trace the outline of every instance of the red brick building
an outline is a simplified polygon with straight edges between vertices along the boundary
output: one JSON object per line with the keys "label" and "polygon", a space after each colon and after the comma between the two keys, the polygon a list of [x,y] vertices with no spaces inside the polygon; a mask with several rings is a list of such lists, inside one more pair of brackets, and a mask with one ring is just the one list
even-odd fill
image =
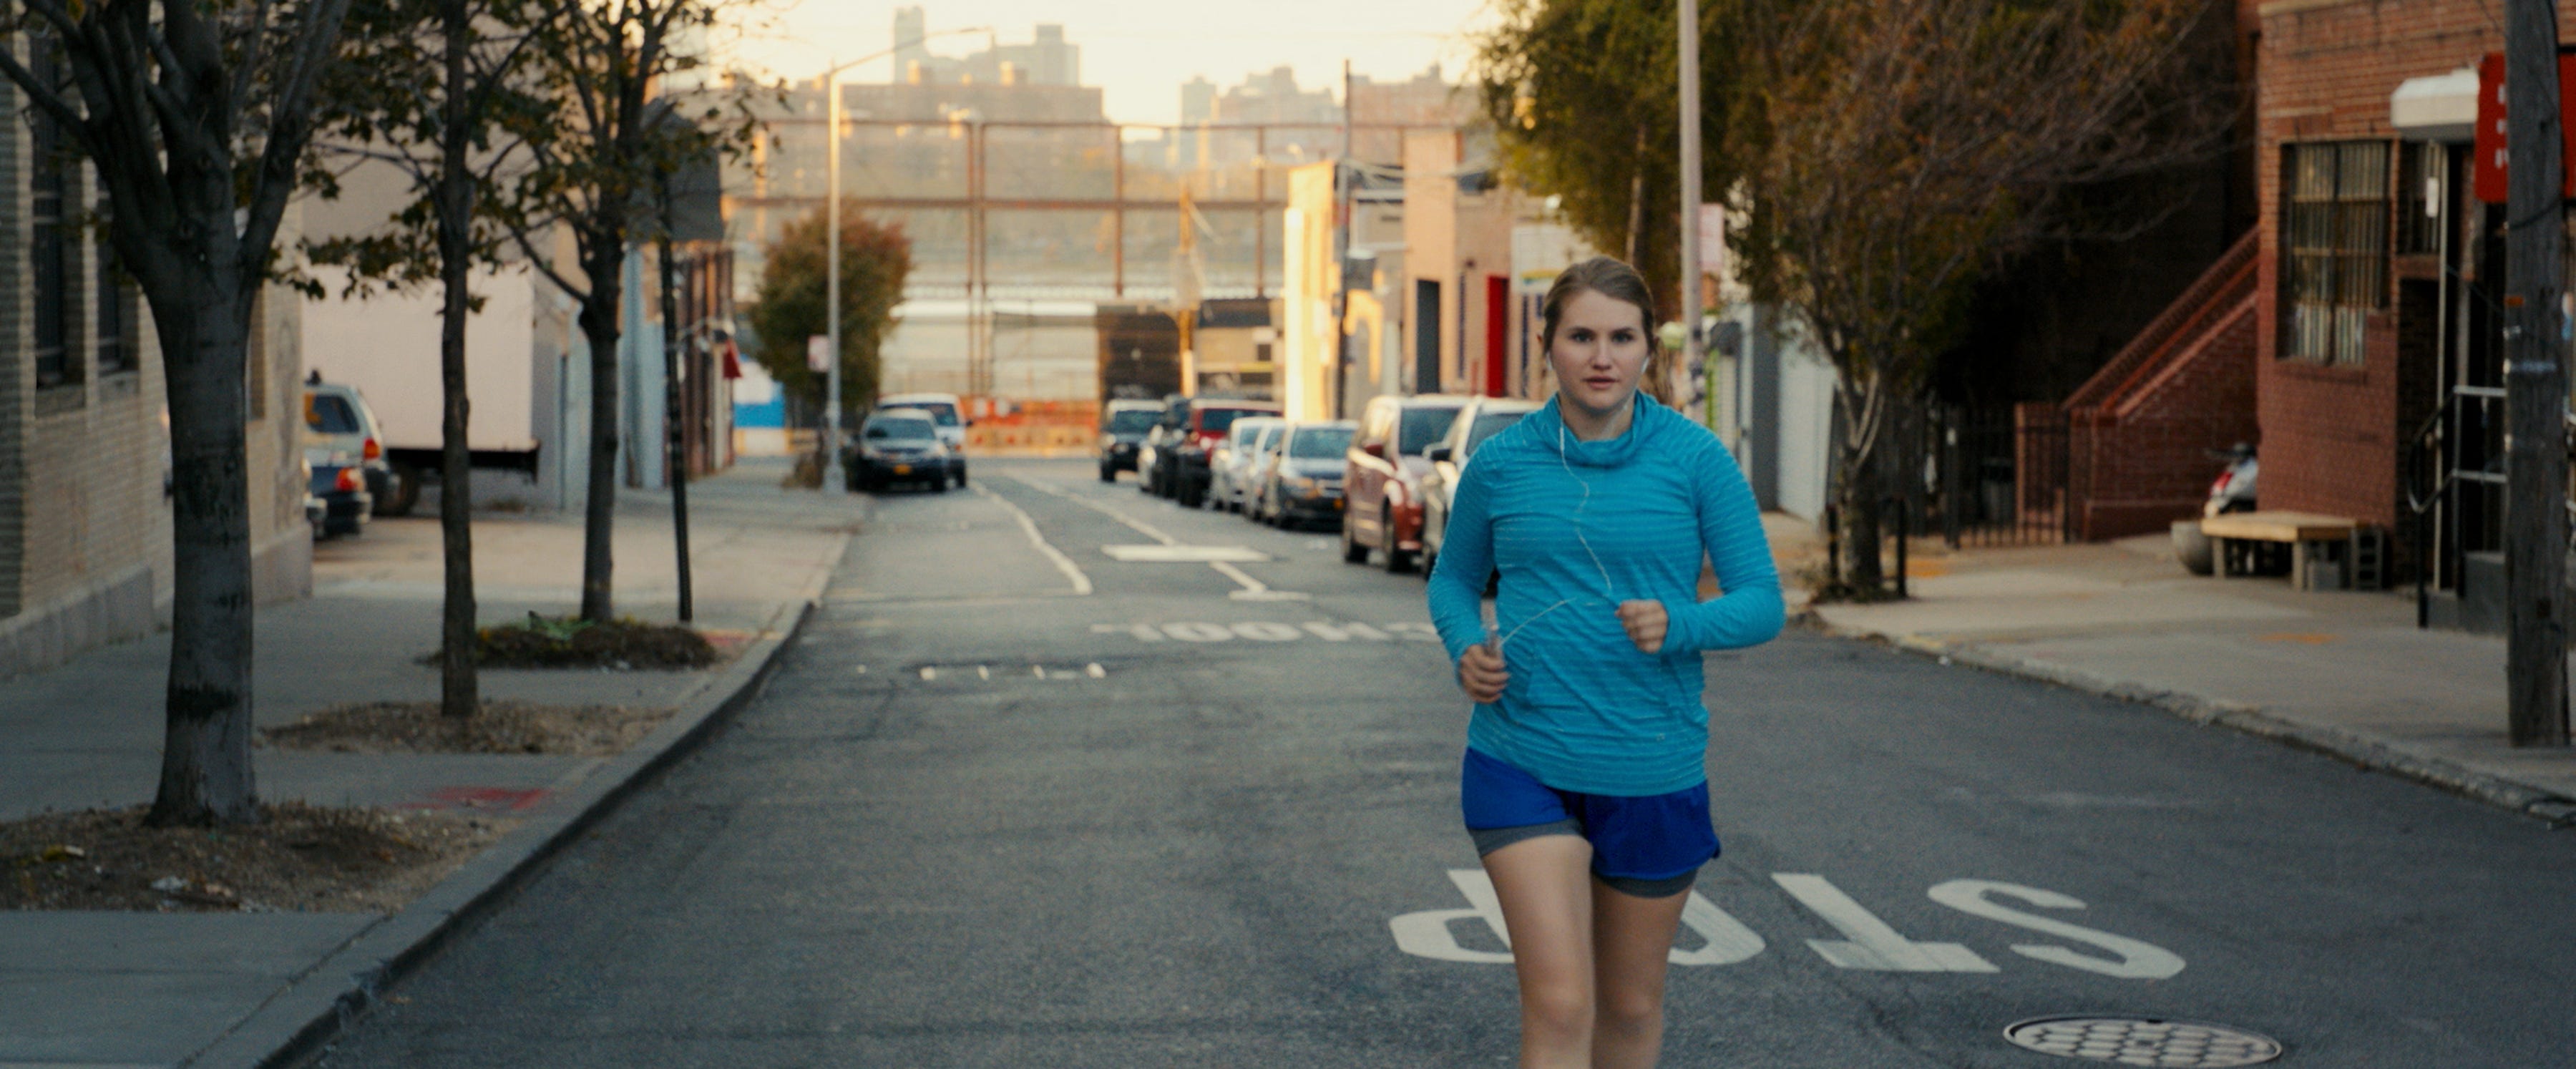
{"label": "red brick building", "polygon": [[[2478,58],[2502,47],[2501,5],[2492,0],[2276,0],[2255,7],[2261,323],[2257,363],[2262,507],[2325,513],[2388,527],[2395,537],[2394,572],[2410,577],[2419,559],[2431,563],[2433,585],[2465,596],[2450,606],[2457,621],[2460,602],[2484,600],[2481,578],[2500,579],[2499,541],[2501,380],[2496,330],[2478,293],[2494,291],[2502,275],[2501,209],[2475,200],[2468,172]],[[2428,493],[2444,471],[2458,472],[2448,493],[2418,522],[2407,492]]]}
{"label": "red brick building", "polygon": [[[2471,627],[2485,626],[2480,605],[2500,578],[2502,384],[2496,330],[2481,296],[2501,283],[2501,208],[2476,201],[2469,172],[2479,57],[2503,47],[2499,0],[2239,0],[2238,25],[2254,91],[2249,117],[2258,214],[2250,239],[2250,270],[2229,268],[2247,253],[2231,254],[2069,401],[2075,530],[2086,537],[2113,537],[2185,515],[2216,467],[2198,453],[2248,429],[2259,436],[2261,508],[2345,516],[2393,534],[2392,579],[2410,579],[2422,561],[2436,590],[2435,617]],[[2420,515],[2411,504],[2449,476],[2448,488]],[[2252,423],[2242,419],[2250,383]]]}

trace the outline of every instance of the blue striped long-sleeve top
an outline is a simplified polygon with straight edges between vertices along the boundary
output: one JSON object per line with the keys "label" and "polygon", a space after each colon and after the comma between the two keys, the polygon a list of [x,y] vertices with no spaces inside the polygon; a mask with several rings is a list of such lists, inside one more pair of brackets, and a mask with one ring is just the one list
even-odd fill
{"label": "blue striped long-sleeve top", "polygon": [[[1752,646],[1776,637],[1785,616],[1777,574],[1749,487],[1732,457],[1709,431],[1640,393],[1626,434],[1588,443],[1567,433],[1554,400],[1483,444],[1464,468],[1428,592],[1429,611],[1453,662],[1486,636],[1479,606],[1489,570],[1500,570],[1495,622],[1510,677],[1500,700],[1473,710],[1467,743],[1560,790],[1636,797],[1687,789],[1704,780],[1708,714],[1701,702],[1704,651]],[[1660,653],[1648,655],[1633,645],[1615,611],[1619,602],[1658,599],[1668,612],[1669,628]],[[1696,592],[1705,552],[1724,593],[1706,602]]]}

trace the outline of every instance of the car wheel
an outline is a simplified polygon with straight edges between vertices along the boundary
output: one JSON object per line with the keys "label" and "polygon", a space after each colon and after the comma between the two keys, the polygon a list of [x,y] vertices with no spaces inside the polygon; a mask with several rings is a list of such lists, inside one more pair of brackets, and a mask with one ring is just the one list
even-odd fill
{"label": "car wheel", "polygon": [[1346,563],[1365,564],[1368,559],[1369,548],[1355,539],[1347,513],[1343,518],[1341,528],[1342,557]]}
{"label": "car wheel", "polygon": [[1413,566],[1412,554],[1400,548],[1390,506],[1381,513],[1381,538],[1385,570],[1393,574],[1401,574],[1411,571]]}
{"label": "car wheel", "polygon": [[965,488],[968,484],[967,469],[961,465],[956,472],[954,479],[955,485],[959,488]]}
{"label": "car wheel", "polygon": [[1106,483],[1114,483],[1116,475],[1116,469],[1110,465],[1104,464],[1099,467],[1099,481]]}
{"label": "car wheel", "polygon": [[945,493],[950,489],[951,483],[950,477],[943,474],[932,479],[929,484],[931,491],[935,493]]}
{"label": "car wheel", "polygon": [[390,471],[390,483],[387,494],[377,500],[374,514],[381,516],[406,516],[415,507],[420,494],[422,475],[420,470],[408,465],[394,465]]}

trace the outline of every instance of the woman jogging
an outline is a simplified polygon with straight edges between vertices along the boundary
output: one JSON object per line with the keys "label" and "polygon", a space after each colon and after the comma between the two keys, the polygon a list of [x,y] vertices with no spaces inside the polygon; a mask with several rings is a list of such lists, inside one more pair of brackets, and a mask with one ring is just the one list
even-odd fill
{"label": "woman jogging", "polygon": [[[1460,482],[1428,595],[1430,612],[1474,707],[1462,772],[1462,812],[1504,912],[1520,988],[1523,1068],[1622,1069],[1654,1065],[1660,1048],[1666,959],[1696,871],[1720,850],[1708,806],[1702,652],[1764,643],[1784,622],[1778,580],[1751,492],[1731,457],[1710,432],[1638,392],[1655,347],[1650,293],[1636,270],[1618,261],[1595,257],[1561,273],[1542,305],[1544,351],[1557,385],[1554,399],[1481,447]],[[1724,596],[1703,603],[1696,594],[1703,554],[1712,562]],[[1480,597],[1490,573],[1500,571],[1494,623],[1482,622]]]}

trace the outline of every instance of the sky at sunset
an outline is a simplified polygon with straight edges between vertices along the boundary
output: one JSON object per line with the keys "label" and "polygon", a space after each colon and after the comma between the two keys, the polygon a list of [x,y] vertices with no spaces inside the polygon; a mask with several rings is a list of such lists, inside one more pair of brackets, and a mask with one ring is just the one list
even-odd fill
{"label": "sky at sunset", "polygon": [[[1069,41],[1081,47],[1082,81],[1102,88],[1109,117],[1128,122],[1170,122],[1178,119],[1178,86],[1200,74],[1222,87],[1237,84],[1248,73],[1284,64],[1294,66],[1301,87],[1337,86],[1345,57],[1360,75],[1402,81],[1436,60],[1454,82],[1464,66],[1467,34],[1485,18],[1485,0],[1291,0],[1259,3],[1227,0],[923,0],[929,30],[989,26],[1004,44],[1027,42],[1039,22],[1062,23]],[[837,57],[847,60],[891,47],[893,3],[855,3],[848,0],[769,0],[748,5],[770,24],[729,44],[742,59],[776,77],[812,77]],[[936,54],[959,56],[984,48],[982,33],[932,39],[928,47]],[[852,81],[887,81],[891,63],[880,59],[845,76]]]}

